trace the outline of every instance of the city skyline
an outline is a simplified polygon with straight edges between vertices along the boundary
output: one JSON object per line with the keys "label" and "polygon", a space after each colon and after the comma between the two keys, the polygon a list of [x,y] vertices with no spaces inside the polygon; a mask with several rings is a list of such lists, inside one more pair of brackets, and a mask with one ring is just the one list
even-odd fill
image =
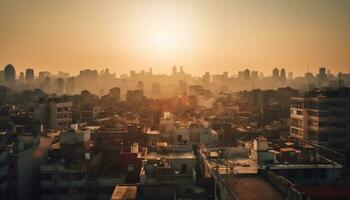
{"label": "city skyline", "polygon": [[176,1],[142,1],[138,2],[126,1],[107,1],[97,3],[90,1],[74,1],[45,2],[40,0],[30,1],[15,1],[0,0],[0,16],[2,20],[0,28],[0,63],[3,67],[10,62],[20,71],[33,67],[36,71],[66,71],[74,75],[79,73],[80,69],[93,68],[99,70],[107,68],[118,74],[127,73],[131,70],[140,70],[152,67],[155,73],[169,73],[172,65],[183,65],[190,74],[201,75],[205,72],[219,73],[223,71],[234,72],[249,68],[269,74],[272,68],[277,67],[289,69],[296,75],[302,75],[304,71],[316,72],[319,67],[326,67],[334,73],[340,72],[349,73],[350,58],[348,56],[350,40],[347,36],[350,32],[349,14],[350,2],[344,1],[276,1],[272,0],[262,3],[258,1],[221,1],[217,3],[206,1]]}

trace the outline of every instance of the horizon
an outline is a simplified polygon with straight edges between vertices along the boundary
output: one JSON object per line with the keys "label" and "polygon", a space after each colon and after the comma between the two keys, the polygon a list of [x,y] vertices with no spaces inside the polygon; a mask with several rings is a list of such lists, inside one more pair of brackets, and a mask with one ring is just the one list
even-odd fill
{"label": "horizon", "polygon": [[173,65],[184,66],[186,72],[196,75],[201,75],[208,71],[215,74],[228,71],[230,75],[247,68],[268,74],[276,67],[286,69],[297,75],[303,75],[309,66],[310,72],[316,72],[319,67],[325,67],[335,74],[339,72],[348,73],[350,64],[350,44],[349,1],[282,1],[272,0],[261,2],[256,0],[246,1],[239,0],[214,2],[208,1],[139,1],[106,1],[102,2],[84,1],[53,1],[48,2],[40,0],[26,1],[16,1],[0,0],[0,16],[2,20],[0,28],[0,65],[4,66],[9,63],[14,65],[18,71],[23,71],[27,68],[33,68],[37,71],[67,72],[76,75],[82,69],[92,68],[98,71],[107,68],[119,75],[133,70],[137,71],[152,68],[155,73],[169,74]]}

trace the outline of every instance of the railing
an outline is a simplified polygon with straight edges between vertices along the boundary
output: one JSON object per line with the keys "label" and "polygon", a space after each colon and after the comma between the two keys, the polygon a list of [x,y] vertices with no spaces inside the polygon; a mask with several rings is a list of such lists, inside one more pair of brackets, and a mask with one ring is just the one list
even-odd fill
{"label": "railing", "polygon": [[266,174],[266,178],[283,194],[289,198],[287,199],[294,200],[306,200],[306,199],[305,195],[304,195],[295,189],[294,184],[282,176],[280,176],[271,171],[268,171]]}

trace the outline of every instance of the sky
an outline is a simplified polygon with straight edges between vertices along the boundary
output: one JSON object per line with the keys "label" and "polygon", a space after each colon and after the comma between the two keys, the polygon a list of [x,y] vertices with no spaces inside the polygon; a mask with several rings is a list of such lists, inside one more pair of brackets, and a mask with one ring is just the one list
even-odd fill
{"label": "sky", "polygon": [[205,72],[220,73],[227,71],[232,75],[245,68],[261,71],[270,76],[273,67],[284,68],[297,74],[303,74],[308,69],[315,72],[320,66],[328,68],[333,72],[350,72],[350,1],[344,0],[178,0],[10,0],[0,0],[0,67],[10,63],[16,67],[17,73],[31,67],[37,71],[48,70],[53,72],[64,71],[76,75],[80,70],[90,68],[98,70],[108,68],[119,75],[134,70],[148,69],[152,67],[154,73],[171,73],[172,65],[183,66],[186,72],[199,75]]}

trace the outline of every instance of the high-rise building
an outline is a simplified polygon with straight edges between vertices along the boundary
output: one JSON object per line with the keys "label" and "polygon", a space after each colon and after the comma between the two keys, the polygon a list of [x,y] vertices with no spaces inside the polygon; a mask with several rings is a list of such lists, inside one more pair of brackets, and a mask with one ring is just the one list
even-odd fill
{"label": "high-rise building", "polygon": [[139,90],[144,90],[144,86],[143,81],[138,81],[137,88]]}
{"label": "high-rise building", "polygon": [[4,82],[4,70],[0,70],[0,83]]}
{"label": "high-rise building", "polygon": [[258,71],[252,71],[251,73],[251,77],[253,80],[257,80],[259,78],[258,75]]}
{"label": "high-rise building", "polygon": [[279,69],[278,68],[274,68],[272,72],[272,78],[277,79],[279,79]]}
{"label": "high-rise building", "polygon": [[58,78],[57,81],[57,92],[56,90],[57,94],[62,95],[64,92],[64,79],[62,78]]}
{"label": "high-rise building", "polygon": [[288,78],[289,80],[293,80],[294,77],[293,72],[289,72],[288,74]]}
{"label": "high-rise building", "polygon": [[259,78],[262,79],[264,78],[264,73],[262,72],[259,73]]}
{"label": "high-rise building", "polygon": [[180,66],[180,73],[183,74],[184,74],[183,66]]}
{"label": "high-rise building", "polygon": [[333,89],[329,89],[315,90],[305,93],[303,97],[299,97],[291,98],[290,130],[290,135],[298,139],[308,141],[315,144],[323,146],[344,154],[349,155],[350,149],[350,138],[347,133],[350,128],[350,88]]}
{"label": "high-rise building", "polygon": [[118,102],[121,100],[121,95],[120,88],[118,87],[113,87],[115,88],[111,88],[109,91],[109,95],[113,98]]}
{"label": "high-rise building", "polygon": [[26,83],[30,83],[34,81],[34,70],[32,69],[26,69],[25,74]]}
{"label": "high-rise building", "polygon": [[25,80],[24,72],[20,72],[19,76],[19,80],[22,84],[23,82],[24,84]]}
{"label": "high-rise building", "polygon": [[244,73],[243,75],[244,79],[244,81],[249,81],[250,79],[250,71],[251,70],[248,69],[244,70],[243,74]]}
{"label": "high-rise building", "polygon": [[14,69],[13,65],[9,64],[4,68],[4,80],[7,82],[13,82],[16,80],[16,76],[15,67]]}
{"label": "high-rise building", "polygon": [[282,80],[286,80],[286,72],[284,68],[282,68],[280,72],[280,79]]}
{"label": "high-rise building", "polygon": [[228,72],[226,71],[224,72],[223,73],[223,80],[227,80],[228,78]]}
{"label": "high-rise building", "polygon": [[74,94],[75,92],[76,78],[74,77],[69,77],[66,82],[66,93],[69,94]]}
{"label": "high-rise building", "polygon": [[210,81],[210,74],[211,73],[207,72],[203,75],[202,79],[203,77],[203,83],[209,83]]}
{"label": "high-rise building", "polygon": [[174,65],[172,69],[172,74],[175,75],[177,74],[177,67]]}
{"label": "high-rise building", "polygon": [[40,101],[35,105],[34,110],[34,118],[44,125],[45,128],[52,129],[64,128],[69,127],[70,123],[72,123],[72,102],[65,98],[51,98],[49,99],[40,99]]}
{"label": "high-rise building", "polygon": [[321,68],[323,67],[319,68],[319,73],[317,75],[317,85],[319,88],[328,86],[329,85],[328,80],[328,78],[326,72],[326,68]]}

